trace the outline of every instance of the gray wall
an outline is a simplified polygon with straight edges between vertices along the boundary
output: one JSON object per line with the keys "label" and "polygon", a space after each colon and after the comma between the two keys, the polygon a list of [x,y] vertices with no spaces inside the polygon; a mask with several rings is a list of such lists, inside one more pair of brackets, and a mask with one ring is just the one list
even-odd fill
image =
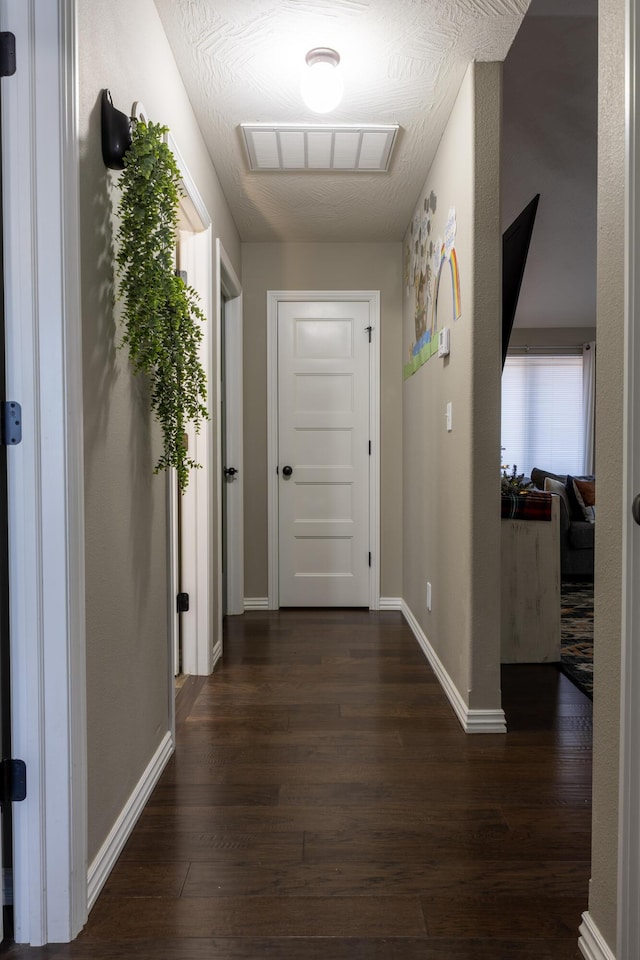
{"label": "gray wall", "polygon": [[625,0],[600,0],[598,198],[598,287],[597,310],[598,337],[596,430],[597,434],[596,468],[598,491],[598,521],[596,528],[594,691],[594,734],[592,876],[588,911],[614,953],[616,948],[618,790],[620,654],[621,630],[623,447],[624,294],[625,72]]}
{"label": "gray wall", "polygon": [[170,52],[153,0],[86,0],[78,5],[80,69],[80,172],[85,452],[87,684],[89,783],[89,857],[92,861],[168,729],[170,696],[167,624],[168,596],[167,578],[165,477],[152,475],[159,454],[160,434],[150,417],[144,380],[131,377],[126,352],[118,350],[117,310],[113,309],[112,212],[117,175],[107,174],[101,158],[99,95],[102,88],[110,88],[115,105],[129,114],[133,100],[143,100],[150,118],[169,125],[214,221],[214,232],[221,237],[238,272],[240,265],[240,243]]}
{"label": "gray wall", "polygon": [[516,327],[595,326],[596,291],[597,95],[597,17],[535,16],[536,4],[534,0],[504,63],[504,88],[502,225],[504,231],[537,192],[541,195],[516,317]]}
{"label": "gray wall", "polygon": [[242,249],[244,324],[245,596],[267,597],[267,451],[266,418],[267,377],[266,358],[266,311],[268,290],[381,290],[381,596],[400,597],[402,586],[402,532],[401,491],[402,431],[400,370],[402,353],[401,316],[402,251],[400,243],[243,243]]}
{"label": "gray wall", "polygon": [[[457,226],[455,245],[460,271],[462,314],[453,323],[450,283],[446,274],[440,288],[438,325],[451,327],[451,356],[444,361],[435,356],[404,382],[404,460],[403,481],[404,535],[404,580],[403,595],[467,705],[475,709],[494,709],[500,706],[499,589],[499,541],[500,285],[499,281],[500,231],[499,214],[501,67],[497,64],[477,63],[468,70],[416,209],[421,211],[432,189],[438,197],[431,236],[443,236],[449,208],[455,206]],[[416,336],[414,320],[416,288],[405,283],[404,332],[404,358],[408,358]],[[446,403],[453,404],[453,432],[445,432]],[[432,612],[426,611],[426,581],[432,583]],[[412,240],[409,230],[405,239],[405,258]]]}

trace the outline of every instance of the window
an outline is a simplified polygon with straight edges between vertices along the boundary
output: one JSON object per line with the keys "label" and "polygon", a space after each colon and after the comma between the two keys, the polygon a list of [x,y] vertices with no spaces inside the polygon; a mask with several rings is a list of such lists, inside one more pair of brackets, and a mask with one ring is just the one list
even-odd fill
{"label": "window", "polygon": [[533,467],[560,474],[583,474],[584,461],[583,359],[581,355],[551,356],[524,355],[507,357],[502,378],[502,463],[517,467],[517,473],[529,476]]}

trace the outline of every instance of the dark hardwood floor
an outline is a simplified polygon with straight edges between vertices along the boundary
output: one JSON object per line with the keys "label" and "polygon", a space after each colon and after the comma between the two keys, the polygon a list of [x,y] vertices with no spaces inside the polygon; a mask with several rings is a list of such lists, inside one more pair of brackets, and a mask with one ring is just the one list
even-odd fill
{"label": "dark hardwood floor", "polygon": [[509,734],[465,736],[401,614],[358,611],[289,611],[250,614],[228,620],[225,659],[212,678],[187,681],[179,694],[177,749],[76,943],[66,946],[9,950],[10,960],[262,960],[578,960],[578,924],[587,904],[590,846],[591,704],[554,666],[504,667],[503,696]]}

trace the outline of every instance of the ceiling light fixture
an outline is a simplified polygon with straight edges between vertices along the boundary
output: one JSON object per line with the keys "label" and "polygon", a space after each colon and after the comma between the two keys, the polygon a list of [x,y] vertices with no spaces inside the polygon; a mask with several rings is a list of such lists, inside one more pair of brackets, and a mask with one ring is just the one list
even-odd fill
{"label": "ceiling light fixture", "polygon": [[301,83],[301,95],[306,105],[314,112],[323,114],[332,111],[339,104],[343,94],[343,82],[339,66],[340,60],[339,54],[331,48],[319,47],[309,51],[306,56],[307,67],[303,72]]}

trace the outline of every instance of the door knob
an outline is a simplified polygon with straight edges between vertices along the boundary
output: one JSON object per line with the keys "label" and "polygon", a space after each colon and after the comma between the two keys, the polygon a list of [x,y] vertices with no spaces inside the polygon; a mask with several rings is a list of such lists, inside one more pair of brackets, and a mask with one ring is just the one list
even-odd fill
{"label": "door knob", "polygon": [[632,512],[633,518],[636,524],[640,525],[640,494],[637,494],[633,501],[632,508]]}
{"label": "door knob", "polygon": [[289,465],[285,465],[282,469],[282,473],[284,477],[289,477],[291,476],[293,472],[293,468]]}
{"label": "door knob", "polygon": [[239,472],[237,468],[233,467],[228,467],[230,468],[225,467],[223,472],[226,477],[230,477],[233,478]]}

